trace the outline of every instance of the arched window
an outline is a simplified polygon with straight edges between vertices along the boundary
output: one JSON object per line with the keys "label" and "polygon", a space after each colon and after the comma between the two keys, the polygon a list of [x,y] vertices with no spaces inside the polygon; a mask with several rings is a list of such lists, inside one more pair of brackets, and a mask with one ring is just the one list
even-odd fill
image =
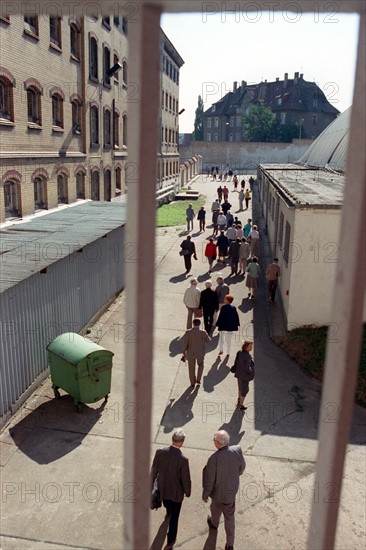
{"label": "arched window", "polygon": [[90,37],[89,48],[89,75],[91,79],[95,79],[98,80],[98,43],[96,38],[92,36]]}
{"label": "arched window", "polygon": [[56,46],[57,46],[60,50],[62,46],[61,37],[61,17],[57,17],[51,16],[49,17],[50,33],[50,42]]}
{"label": "arched window", "polygon": [[104,133],[104,147],[107,148],[111,146],[111,112],[109,108],[105,108],[104,111],[103,121]]}
{"label": "arched window", "polygon": [[34,185],[34,202],[35,210],[43,209],[47,209],[46,200],[46,182],[44,178],[37,177],[33,179]]}
{"label": "arched window", "polygon": [[110,78],[106,76],[107,71],[110,69],[110,48],[106,45],[104,45],[103,50],[103,84],[107,86],[107,87],[110,86]]}
{"label": "arched window", "polygon": [[81,54],[81,36],[80,29],[75,23],[71,23],[70,26],[70,48],[71,54],[75,59],[80,60]]}
{"label": "arched window", "polygon": [[57,184],[58,200],[58,204],[64,204],[68,202],[67,176],[63,175],[58,175],[57,178]]}
{"label": "arched window", "polygon": [[124,147],[127,147],[127,116],[125,113],[123,116],[122,139],[122,143]]}
{"label": "arched window", "polygon": [[121,192],[122,184],[122,171],[120,167],[117,167],[115,170],[115,177],[116,191],[117,191]]}
{"label": "arched window", "polygon": [[122,76],[123,84],[127,86],[128,80],[127,63],[126,61],[123,61],[122,66]]}
{"label": "arched window", "polygon": [[104,200],[107,201],[111,201],[111,172],[108,168],[104,173]]}
{"label": "arched window", "polygon": [[115,148],[118,148],[120,143],[119,131],[119,127],[120,121],[119,123],[120,118],[118,110],[114,110],[113,119],[113,138],[114,142],[113,144]]}
{"label": "arched window", "polygon": [[82,128],[81,119],[82,121],[81,112],[81,102],[78,98],[74,98],[71,102],[72,108],[72,130],[73,134],[80,135],[82,132]]}
{"label": "arched window", "polygon": [[99,201],[100,200],[99,181],[99,173],[96,169],[92,172],[91,179],[91,199],[95,201]]}
{"label": "arched window", "polygon": [[4,195],[5,213],[5,217],[7,218],[20,217],[20,187],[19,182],[11,181],[6,181],[4,184]]}
{"label": "arched window", "polygon": [[63,107],[63,99],[58,93],[54,93],[53,95],[52,93],[52,123],[54,127],[64,128]]}
{"label": "arched window", "polygon": [[[119,61],[118,55],[115,53],[114,52],[113,61],[113,65],[116,65]],[[114,79],[117,83],[119,80],[119,71],[116,71],[115,75],[114,73]]]}
{"label": "arched window", "polygon": [[92,106],[90,110],[90,141],[91,147],[95,147],[99,146],[99,111],[97,107],[96,106]]}
{"label": "arched window", "polygon": [[85,199],[85,174],[81,171],[76,174],[76,188],[77,198],[80,199]]}
{"label": "arched window", "polygon": [[39,91],[35,87],[31,86],[27,90],[27,100],[28,118],[28,122],[34,123],[42,126],[41,111],[41,95]]}
{"label": "arched window", "polygon": [[4,77],[0,77],[0,118],[5,119],[10,121],[14,121],[13,93],[13,87],[12,83],[8,79]]}

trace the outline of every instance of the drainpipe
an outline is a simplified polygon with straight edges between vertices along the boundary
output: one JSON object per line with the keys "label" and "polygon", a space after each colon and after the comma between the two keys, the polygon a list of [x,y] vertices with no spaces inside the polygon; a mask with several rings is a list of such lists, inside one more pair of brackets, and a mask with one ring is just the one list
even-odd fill
{"label": "drainpipe", "polygon": [[[87,137],[86,114],[87,107],[86,102],[87,98],[86,89],[86,70],[85,47],[85,19],[83,15],[81,18],[81,38],[80,36],[81,44],[81,74],[82,96],[82,152],[87,156]],[[87,165],[87,177],[90,181],[90,176],[89,171],[88,160],[89,159],[85,158],[85,162]],[[90,198],[90,189],[88,184],[88,190],[89,190],[87,198]],[[85,181],[85,187],[87,184]]]}

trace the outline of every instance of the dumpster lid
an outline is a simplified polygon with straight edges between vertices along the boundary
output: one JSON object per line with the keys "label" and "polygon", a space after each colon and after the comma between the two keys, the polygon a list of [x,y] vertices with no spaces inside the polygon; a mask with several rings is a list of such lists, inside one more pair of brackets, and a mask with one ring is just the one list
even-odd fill
{"label": "dumpster lid", "polygon": [[76,365],[87,356],[96,352],[101,351],[110,355],[112,359],[114,353],[87,339],[76,333],[63,333],[51,341],[47,346],[47,350],[64,359],[70,363]]}

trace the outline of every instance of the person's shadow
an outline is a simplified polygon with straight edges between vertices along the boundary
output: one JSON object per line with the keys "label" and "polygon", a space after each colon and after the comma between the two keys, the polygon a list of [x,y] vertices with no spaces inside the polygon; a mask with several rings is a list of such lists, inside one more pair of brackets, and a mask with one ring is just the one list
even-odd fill
{"label": "person's shadow", "polygon": [[238,307],[238,309],[244,313],[246,313],[251,310],[252,310],[254,306],[254,302],[251,300],[250,300],[243,298],[241,303]]}
{"label": "person's shadow", "polygon": [[246,430],[240,431],[242,424],[244,416],[244,412],[236,409],[232,412],[232,416],[229,422],[223,424],[218,430],[225,430],[230,436],[230,444],[237,445],[239,444],[241,440],[245,433]]}
{"label": "person's shadow", "polygon": [[218,531],[217,529],[209,529],[209,533],[204,545],[203,550],[215,550],[216,548],[217,539]]}
{"label": "person's shadow", "polygon": [[219,356],[212,365],[210,369],[207,373],[203,378],[203,387],[205,392],[210,393],[214,391],[214,387],[224,380],[230,372],[227,363],[229,358],[225,357],[221,363],[221,357]]}
{"label": "person's shadow", "polygon": [[196,398],[198,391],[198,386],[195,386],[195,388],[189,387],[184,392],[177,400],[171,399],[163,414],[160,425],[164,427],[164,433],[169,433],[174,430],[177,426],[183,426],[193,419],[194,416],[192,410],[194,399]]}
{"label": "person's shadow", "polygon": [[186,272],[176,276],[171,277],[169,280],[172,283],[176,283],[181,282],[185,280],[186,280],[187,276]]}
{"label": "person's shadow", "polygon": [[176,337],[170,342],[169,347],[169,353],[170,357],[174,357],[180,354],[182,354],[182,337]]}
{"label": "person's shadow", "polygon": [[150,550],[161,550],[164,544],[165,538],[166,537],[169,525],[169,521],[168,519],[164,519],[160,526],[154,539],[151,545]]}

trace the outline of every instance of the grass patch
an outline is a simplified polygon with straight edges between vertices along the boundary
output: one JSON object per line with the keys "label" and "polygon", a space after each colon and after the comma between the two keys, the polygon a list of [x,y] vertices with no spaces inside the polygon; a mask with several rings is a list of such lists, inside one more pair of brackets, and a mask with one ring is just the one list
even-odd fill
{"label": "grass patch", "polygon": [[193,200],[183,200],[175,201],[169,204],[163,205],[157,210],[157,214],[156,223],[157,227],[164,227],[180,225],[186,225],[186,210],[189,204],[192,204],[194,211],[197,217],[198,210],[205,204],[206,197],[200,194],[197,199]]}
{"label": "grass patch", "polygon": [[[287,333],[280,345],[290,356],[296,360],[302,369],[319,380],[322,380],[325,360],[327,336],[328,327],[313,327],[309,326],[293,330]],[[357,382],[355,400],[360,405],[366,408],[366,326],[364,324],[362,345],[358,378]]]}

